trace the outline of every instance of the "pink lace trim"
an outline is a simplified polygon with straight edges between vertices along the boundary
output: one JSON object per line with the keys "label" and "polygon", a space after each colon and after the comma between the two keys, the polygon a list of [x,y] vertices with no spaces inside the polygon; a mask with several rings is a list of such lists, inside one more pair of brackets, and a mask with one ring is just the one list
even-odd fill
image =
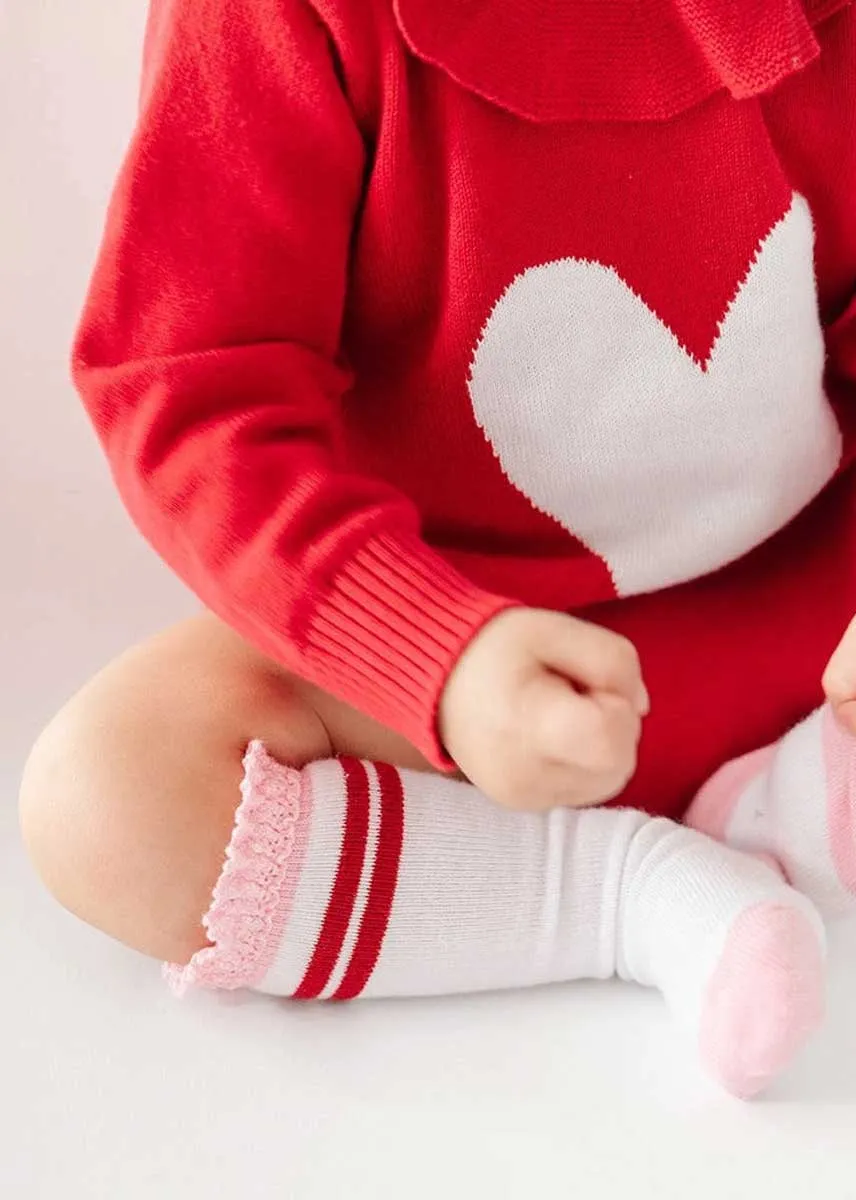
{"label": "pink lace trim", "polygon": [[215,887],[211,906],[202,921],[212,945],[198,952],[186,966],[164,964],[164,976],[175,994],[181,996],[192,986],[232,990],[255,987],[264,978],[282,938],[284,917],[282,899],[290,859],[296,843],[304,793],[301,773],[277,762],[268,755],[261,741],[250,744],[244,760],[244,775],[241,786],[242,799],[220,877]]}

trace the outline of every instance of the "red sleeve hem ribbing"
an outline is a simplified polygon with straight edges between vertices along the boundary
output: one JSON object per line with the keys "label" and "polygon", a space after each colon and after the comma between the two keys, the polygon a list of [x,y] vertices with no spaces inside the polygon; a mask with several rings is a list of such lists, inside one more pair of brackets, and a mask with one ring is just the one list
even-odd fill
{"label": "red sleeve hem ribbing", "polygon": [[476,588],[416,539],[407,544],[391,536],[378,536],[363,547],[341,569],[329,594],[317,605],[308,630],[304,652],[320,684],[407,737],[436,767],[449,771],[455,766],[441,744],[438,725],[439,702],[447,679],[466,646],[487,622],[514,603]]}

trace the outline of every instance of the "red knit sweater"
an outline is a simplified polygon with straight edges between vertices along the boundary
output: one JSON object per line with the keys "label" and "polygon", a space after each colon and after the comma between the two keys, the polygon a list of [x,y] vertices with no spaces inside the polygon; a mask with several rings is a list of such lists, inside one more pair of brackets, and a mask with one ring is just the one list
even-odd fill
{"label": "red knit sweater", "polygon": [[818,702],[822,665],[856,606],[856,480],[851,469],[856,424],[856,10],[845,0],[659,0],[628,6],[565,0],[154,0],[138,129],[119,181],[75,353],[75,375],[131,514],[158,551],[214,612],[278,661],[404,733],[440,764],[435,715],[443,684],[467,640],[509,600],[574,612],[624,632],[638,645],[653,701],[637,777],[622,802],[679,815],[696,785],[722,760],[774,737]]}

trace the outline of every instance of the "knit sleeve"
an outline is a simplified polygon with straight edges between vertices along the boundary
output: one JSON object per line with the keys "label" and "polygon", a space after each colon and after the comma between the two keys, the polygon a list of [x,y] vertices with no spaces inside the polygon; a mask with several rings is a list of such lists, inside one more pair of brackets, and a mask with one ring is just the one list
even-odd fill
{"label": "knit sleeve", "polygon": [[207,606],[266,654],[411,739],[436,765],[447,766],[436,732],[437,707],[444,683],[466,643],[507,602],[475,588],[421,540],[419,515],[403,494],[349,469],[340,434],[340,403],[351,381],[337,360],[351,240],[365,173],[365,147],[343,91],[328,34],[304,0],[153,0],[139,121],[110,206],[104,239],[73,354],[76,383],[108,456],[122,498],[142,533]]}

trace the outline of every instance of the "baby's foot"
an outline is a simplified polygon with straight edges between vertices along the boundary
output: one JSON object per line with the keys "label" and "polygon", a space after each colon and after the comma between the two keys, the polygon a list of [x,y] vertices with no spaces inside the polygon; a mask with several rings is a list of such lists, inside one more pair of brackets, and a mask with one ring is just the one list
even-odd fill
{"label": "baby's foot", "polygon": [[794,887],[810,897],[826,917],[856,912],[856,739],[839,727],[829,706],[824,706],[786,735],[780,742],[727,764],[703,787],[686,815],[686,824],[743,851],[773,857]]}
{"label": "baby's foot", "polygon": [[822,920],[810,902],[787,885],[775,868],[681,827],[653,822],[637,834],[625,868],[625,887],[619,923],[619,973],[625,978],[659,988],[680,1021],[695,1036],[703,1067],[734,1095],[747,1099],[764,1089],[791,1061],[823,1019],[825,941]]}

